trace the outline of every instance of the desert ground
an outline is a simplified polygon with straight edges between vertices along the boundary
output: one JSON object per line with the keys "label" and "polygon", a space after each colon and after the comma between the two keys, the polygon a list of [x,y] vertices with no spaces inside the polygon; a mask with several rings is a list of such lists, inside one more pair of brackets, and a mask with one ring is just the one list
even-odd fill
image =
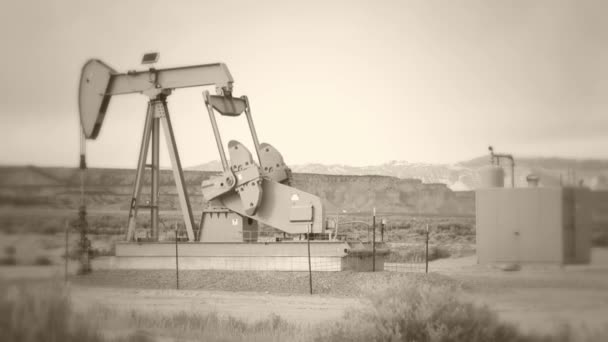
{"label": "desert ground", "polygon": [[[506,272],[496,268],[483,267],[476,265],[474,256],[436,260],[430,263],[430,275],[419,272],[337,273],[321,272],[313,273],[315,295],[307,294],[307,274],[295,272],[263,272],[262,276],[251,274],[258,272],[181,271],[181,290],[172,289],[172,271],[101,271],[85,276],[70,275],[67,285],[75,311],[80,312],[110,308],[115,312],[171,315],[181,313],[200,315],[211,314],[253,322],[276,314],[293,325],[305,328],[321,323],[337,322],[350,310],[369,307],[368,295],[385,287],[414,282],[421,284],[451,282],[458,283],[460,297],[467,301],[487,306],[497,312],[501,320],[515,324],[521,331],[536,333],[552,333],[565,323],[576,328],[596,330],[605,328],[608,323],[608,249],[595,248],[591,265],[558,267],[528,267],[516,272]],[[26,278],[32,281],[50,279],[63,280],[63,267],[59,265],[45,266],[4,266],[0,268],[0,276],[4,281],[13,282]],[[76,265],[71,262],[70,273],[74,273]],[[248,282],[246,285],[233,286],[229,284]],[[112,328],[107,334],[117,334]]]}
{"label": "desert ground", "polygon": [[[94,252],[93,273],[83,276],[75,275],[78,263],[73,254],[80,235],[72,228],[68,236],[68,279],[65,279],[66,216],[74,212],[46,209],[32,210],[4,208],[3,227],[11,227],[0,232],[0,249],[4,254],[0,268],[0,283],[22,287],[26,284],[41,284],[45,288],[65,290],[76,316],[90,317],[105,338],[118,338],[142,332],[151,340],[196,340],[198,335],[189,331],[194,323],[178,329],[169,322],[221,318],[233,325],[255,327],[263,322],[264,330],[257,340],[286,340],[298,336],[305,340],[315,340],[301,331],[321,331],[349,320],[353,312],[372,310],[378,305],[373,298],[399,288],[449,288],[459,301],[489,308],[501,321],[512,325],[525,334],[554,334],[564,327],[585,331],[608,331],[608,248],[600,246],[593,247],[591,265],[548,266],[524,266],[521,270],[509,272],[493,267],[476,265],[474,219],[468,218],[392,216],[384,237],[392,251],[382,272],[313,272],[313,295],[309,295],[308,272],[180,271],[180,290],[175,289],[175,272],[171,270],[133,271],[108,271],[98,267],[105,257],[113,254],[113,242],[124,239],[120,231],[111,227],[123,225],[124,211],[93,210],[89,213],[92,247]],[[370,234],[364,225],[344,225],[343,233],[365,242]],[[423,256],[426,224],[431,226],[429,274],[424,273]],[[236,337],[206,336],[211,340],[248,340],[249,329]],[[278,335],[265,330],[274,330],[277,321],[289,328]],[[341,220],[358,221],[365,217],[349,216]],[[164,212],[165,217],[179,216],[171,212]],[[42,228],[38,222],[52,222]],[[264,231],[265,235],[272,236],[273,231]]]}

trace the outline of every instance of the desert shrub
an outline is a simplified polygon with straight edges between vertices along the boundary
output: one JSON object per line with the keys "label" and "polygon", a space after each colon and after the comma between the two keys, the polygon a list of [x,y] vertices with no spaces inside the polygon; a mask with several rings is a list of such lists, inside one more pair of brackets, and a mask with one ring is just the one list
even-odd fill
{"label": "desert shrub", "polygon": [[17,264],[16,257],[16,247],[14,246],[7,246],[4,248],[5,256],[1,257],[0,258],[0,265],[7,266],[13,266]]}
{"label": "desert shrub", "polygon": [[38,256],[34,259],[33,264],[36,265],[41,266],[45,266],[52,265],[53,263],[51,259],[46,256]]}
{"label": "desert shrub", "polygon": [[388,256],[386,260],[388,262],[403,263],[420,262],[424,262],[425,254],[424,250],[420,250],[418,247],[414,249],[408,249],[404,250],[400,249],[396,250],[390,250],[390,254]]}
{"label": "desert shrub", "polygon": [[91,320],[105,325],[114,327],[121,326],[138,329],[138,335],[146,340],[147,335],[142,331],[160,331],[173,337],[186,340],[217,341],[291,341],[309,337],[308,335],[298,336],[299,329],[296,325],[289,323],[279,316],[273,314],[266,318],[255,322],[248,322],[229,316],[221,316],[213,312],[204,314],[181,312],[176,313],[148,312],[133,311],[129,312],[120,312],[105,306],[97,306],[89,310],[86,315]]}
{"label": "desert shrub", "polygon": [[5,266],[13,266],[17,264],[16,258],[13,256],[7,256],[3,257],[0,257],[0,265]]}
{"label": "desert shrub", "polygon": [[[69,300],[69,294],[59,283],[51,282],[45,282],[36,284],[21,282],[16,283],[0,283],[0,334],[0,341],[13,341],[26,342],[49,341],[82,342],[101,342],[106,340],[99,332],[96,325],[91,325],[92,317],[75,313]],[[156,340],[149,335],[141,331],[136,331],[127,335],[111,339],[114,342],[151,342]]]}
{"label": "desert shrub", "polygon": [[[82,253],[78,247],[76,246],[72,247],[70,247],[68,253],[68,259],[71,260],[80,260]],[[63,253],[61,258],[65,258],[65,253]]]}
{"label": "desert shrub", "polygon": [[113,243],[110,248],[93,248],[91,249],[92,257],[105,256],[114,256],[115,254],[115,246]]}
{"label": "desert shrub", "polygon": [[[84,253],[84,251],[83,251],[78,243],[76,243],[71,247],[69,248],[68,257],[69,260],[79,260],[83,257]],[[96,256],[95,251],[94,249],[90,248],[88,250],[88,254],[90,258],[94,258]],[[65,258],[65,253],[63,253],[61,258]],[[114,254],[110,254],[108,255],[112,255]]]}
{"label": "desert shrub", "polygon": [[438,233],[447,233],[453,238],[457,236],[466,236],[475,235],[475,230],[473,226],[469,224],[455,223],[443,223],[437,225],[434,230]]}
{"label": "desert shrub", "polygon": [[29,233],[54,234],[58,232],[63,232],[65,229],[66,218],[59,216],[34,216],[36,215],[28,216],[29,215],[11,216],[0,218],[0,230],[7,234],[22,233]]}
{"label": "desert shrub", "polygon": [[121,215],[102,215],[100,216],[94,216],[89,218],[90,229],[93,230],[102,228],[114,231],[115,230],[119,230],[126,225],[125,217]]}
{"label": "desert shrub", "polygon": [[46,225],[41,228],[40,233],[44,234],[45,235],[53,235],[55,234],[63,231],[63,229],[60,229],[58,226],[54,225]]}
{"label": "desert shrub", "polygon": [[72,314],[71,307],[66,292],[58,285],[45,286],[48,284],[21,286],[0,284],[0,293],[7,294],[0,297],[0,341],[21,341],[25,342],[36,341],[81,341],[85,342],[102,341],[101,337],[84,322]]}
{"label": "desert shrub", "polygon": [[14,246],[6,246],[4,250],[5,254],[8,256],[13,256],[13,258],[16,254],[16,247]]}
{"label": "desert shrub", "polygon": [[158,341],[152,335],[144,331],[138,330],[125,337],[120,337],[112,340],[112,342],[153,342]]}
{"label": "desert shrub", "polygon": [[6,225],[0,224],[0,232],[7,235],[12,235],[17,233],[17,228],[16,230],[15,226],[10,225]]}
{"label": "desert shrub", "polygon": [[431,261],[444,258],[448,258],[452,255],[451,254],[448,249],[445,248],[440,246],[433,246],[429,247],[429,261]]}
{"label": "desert shrub", "polygon": [[349,311],[340,322],[331,324],[320,330],[315,338],[316,341],[471,341],[535,341],[554,340],[548,337],[525,336],[512,325],[499,321],[497,314],[486,307],[479,306],[459,300],[453,287],[441,286],[418,285],[399,288],[393,288],[371,298],[372,309]]}
{"label": "desert shrub", "polygon": [[169,315],[157,314],[149,314],[132,312],[129,319],[133,325],[141,329],[154,328],[177,330],[185,331],[189,330],[201,332],[206,331],[224,331],[239,335],[245,335],[276,331],[289,330],[293,328],[293,326],[277,315],[272,315],[265,319],[250,323],[237,319],[231,316],[221,316],[215,313],[203,314],[193,314],[182,312]]}
{"label": "desert shrub", "polygon": [[604,231],[602,232],[597,232],[593,235],[592,240],[592,244],[593,246],[604,247],[608,247],[608,231]]}
{"label": "desert shrub", "polygon": [[422,236],[426,236],[426,227],[417,227],[416,229],[415,227],[413,231],[417,234]]}
{"label": "desert shrub", "polygon": [[48,238],[43,238],[40,242],[43,249],[47,250],[59,248],[64,246],[64,241],[58,239]]}
{"label": "desert shrub", "polygon": [[410,229],[412,227],[411,223],[402,223],[400,224],[395,228],[400,229]]}
{"label": "desert shrub", "polygon": [[[426,257],[426,253],[425,246],[417,246],[415,247],[408,247],[405,249],[391,249],[389,256],[387,258],[387,262],[405,263],[420,262],[424,262]],[[444,258],[449,258],[451,254],[448,249],[440,246],[429,246],[429,251],[428,260],[431,261]]]}

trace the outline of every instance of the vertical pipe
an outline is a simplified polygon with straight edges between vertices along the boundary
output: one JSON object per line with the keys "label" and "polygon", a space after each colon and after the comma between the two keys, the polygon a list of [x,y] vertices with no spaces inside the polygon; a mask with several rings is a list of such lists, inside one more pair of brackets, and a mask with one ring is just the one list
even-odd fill
{"label": "vertical pipe", "polygon": [[209,102],[208,98],[210,94],[208,91],[203,91],[203,95],[205,102],[209,115],[210,121],[212,125],[213,130],[216,142],[222,163],[223,169],[224,171],[228,171],[229,167],[220,134],[218,126],[215,117],[213,109]]}
{"label": "vertical pipe", "polygon": [[375,272],[375,255],[376,257],[375,235],[376,229],[375,231],[376,223],[376,210],[377,209],[373,208],[373,213],[372,232],[372,272]]}
{"label": "vertical pipe", "polygon": [[515,188],[515,172],[514,174],[515,163],[513,158],[511,158],[511,171],[512,183],[512,188]]}
{"label": "vertical pipe", "polygon": [[428,255],[429,251],[428,247],[429,243],[429,226],[427,223],[426,227],[426,231],[425,256],[425,273],[428,273]]}
{"label": "vertical pipe", "polygon": [[151,191],[151,219],[152,239],[157,242],[158,239],[158,218],[159,182],[159,157],[160,125],[160,120],[157,116],[156,109],[156,99],[153,105],[154,109],[152,127],[152,155],[151,160],[152,164]]}
{"label": "vertical pipe", "polygon": [[309,274],[309,283],[310,295],[314,294],[313,293],[312,282],[312,272],[311,263],[310,244],[311,234],[312,228],[312,224],[310,224],[309,227],[307,239],[308,258]]}
{"label": "vertical pipe", "polygon": [[81,259],[81,273],[85,274],[91,271],[89,255],[89,251],[90,243],[87,237],[88,224],[86,220],[85,189],[86,158],[86,138],[83,131],[81,131],[80,140],[80,164],[79,168],[80,178],[80,193],[79,222],[82,252]]}
{"label": "vertical pipe", "polygon": [[85,181],[86,159],[86,138],[83,131],[81,129],[80,142],[80,163],[79,167],[80,171],[80,206],[84,206],[85,198],[84,200],[85,194]]}
{"label": "vertical pipe", "polygon": [[339,226],[340,217],[340,214],[339,211],[336,219],[335,228],[335,238],[337,241],[338,236]]}

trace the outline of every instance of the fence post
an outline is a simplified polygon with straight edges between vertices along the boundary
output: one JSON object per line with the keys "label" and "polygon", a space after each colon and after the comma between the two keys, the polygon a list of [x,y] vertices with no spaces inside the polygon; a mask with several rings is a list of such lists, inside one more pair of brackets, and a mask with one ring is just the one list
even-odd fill
{"label": "fence post", "polygon": [[175,228],[175,250],[176,270],[176,289],[179,290],[179,271],[178,252],[178,226],[176,223]]}
{"label": "fence post", "polygon": [[311,263],[310,246],[311,232],[312,228],[312,224],[309,224],[309,227],[307,239],[308,258],[309,274],[309,281],[310,295],[314,294],[313,293],[312,282],[312,274]]}
{"label": "fence post", "polygon": [[69,221],[66,220],[65,235],[65,264],[64,275],[65,279],[64,280],[67,285],[68,282],[68,262],[69,254],[68,256],[69,248],[68,250],[69,238]]}
{"label": "fence post", "polygon": [[374,206],[373,211],[372,231],[372,272],[375,272],[375,258],[376,254],[375,241],[376,240],[375,236],[376,230],[375,231],[376,223],[376,209]]}
{"label": "fence post", "polygon": [[428,255],[429,249],[428,251],[429,239],[429,226],[427,223],[426,228],[426,241],[425,260],[425,273],[428,273]]}

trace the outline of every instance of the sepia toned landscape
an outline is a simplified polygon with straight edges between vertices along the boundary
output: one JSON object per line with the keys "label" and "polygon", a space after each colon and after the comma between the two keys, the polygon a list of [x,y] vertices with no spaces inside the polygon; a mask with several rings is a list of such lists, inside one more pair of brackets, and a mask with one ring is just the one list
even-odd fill
{"label": "sepia toned landscape", "polygon": [[496,342],[608,342],[608,43],[608,3],[597,0],[517,1],[480,0],[182,1],[142,1],[24,0],[4,3],[0,12],[0,217],[0,342],[311,341]]}
{"label": "sepia toned landscape", "polygon": [[[606,229],[600,215],[595,227],[592,261],[589,265],[558,267],[529,267],[514,273],[478,265],[475,256],[474,192],[455,192],[441,185],[424,183],[418,180],[373,176],[294,174],[296,185],[321,196],[328,208],[345,208],[340,214],[342,222],[369,220],[365,199],[390,210],[377,214],[388,221],[383,238],[390,248],[383,273],[337,272],[313,272],[313,294],[310,298],[307,273],[212,270],[203,271],[179,270],[179,290],[175,289],[175,270],[106,270],[104,257],[114,255],[114,243],[124,239],[132,170],[93,169],[88,171],[88,216],[94,271],[89,275],[78,277],[77,232],[71,227],[78,201],[77,169],[23,167],[2,169],[2,240],[2,287],[9,289],[5,310],[20,310],[21,315],[35,315],[44,322],[46,315],[62,314],[64,322],[46,323],[64,325],[64,340],[244,340],[368,340],[380,335],[389,340],[402,327],[411,334],[406,340],[424,336],[459,340],[483,324],[480,340],[576,340],[593,341],[606,336],[604,316],[608,315],[606,291],[608,287]],[[169,227],[181,221],[171,174],[163,171],[163,221]],[[199,183],[210,173],[187,171],[186,176],[195,206],[202,206]],[[349,238],[368,241],[369,229],[365,225],[345,224],[342,230]],[[429,274],[424,273],[426,225],[431,227],[429,235]],[[22,340],[34,340],[48,328],[39,323]],[[68,229],[68,288],[64,287],[66,229]],[[268,239],[282,234],[268,226],[261,234]],[[80,324],[82,331],[71,331],[72,324]],[[364,208],[355,213],[352,208]]]}

